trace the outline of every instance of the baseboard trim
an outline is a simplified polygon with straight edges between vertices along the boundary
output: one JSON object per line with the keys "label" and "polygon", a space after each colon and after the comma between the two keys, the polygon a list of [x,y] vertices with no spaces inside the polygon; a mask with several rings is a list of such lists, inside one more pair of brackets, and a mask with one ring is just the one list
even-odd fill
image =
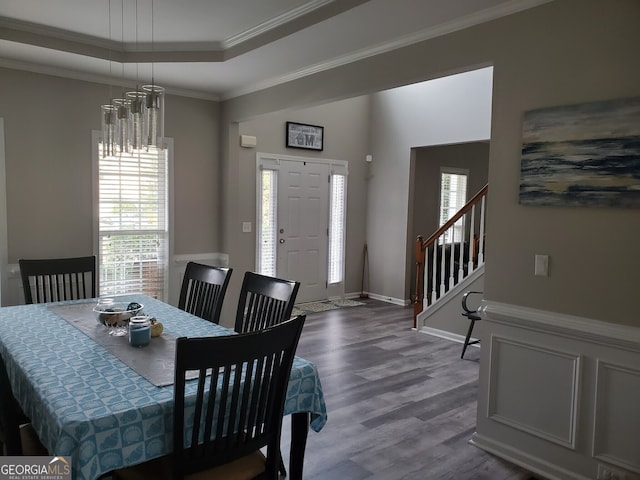
{"label": "baseboard trim", "polygon": [[[423,327],[416,331],[426,334],[440,338],[463,344],[465,340],[465,336],[462,335],[431,327]],[[481,345],[477,344],[469,345],[477,348]],[[474,338],[470,338],[470,341],[475,341],[479,339]]]}
{"label": "baseboard trim", "polygon": [[[352,292],[350,293],[345,293],[344,296],[345,299],[353,300],[357,300],[361,299],[360,295],[362,294],[359,292]],[[332,300],[340,299],[342,297],[340,296],[333,296],[329,298]],[[368,295],[367,297],[364,298],[368,298]]]}
{"label": "baseboard trim", "polygon": [[538,474],[549,480],[590,480],[589,478],[559,467],[523,452],[503,443],[492,440],[482,436],[475,432],[469,442],[469,443],[487,452],[499,457],[523,468],[534,474]]}

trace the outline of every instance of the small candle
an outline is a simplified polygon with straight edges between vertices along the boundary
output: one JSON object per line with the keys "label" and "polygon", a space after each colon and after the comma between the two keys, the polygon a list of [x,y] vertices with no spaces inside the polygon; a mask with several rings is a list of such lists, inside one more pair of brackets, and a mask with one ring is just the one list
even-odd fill
{"label": "small candle", "polygon": [[148,327],[143,327],[135,329],[130,331],[130,336],[129,341],[132,346],[145,346],[149,344],[150,340],[150,327],[146,326]]}
{"label": "small candle", "polygon": [[134,317],[130,320],[129,331],[129,343],[133,346],[141,347],[149,344],[151,335],[149,320],[147,317]]}

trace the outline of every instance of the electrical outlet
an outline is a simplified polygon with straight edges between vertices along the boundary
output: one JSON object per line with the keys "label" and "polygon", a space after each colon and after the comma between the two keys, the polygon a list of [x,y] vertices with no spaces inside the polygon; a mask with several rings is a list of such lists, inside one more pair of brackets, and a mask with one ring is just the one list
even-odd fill
{"label": "electrical outlet", "polygon": [[624,470],[612,467],[608,465],[598,464],[597,480],[626,480],[629,478]]}

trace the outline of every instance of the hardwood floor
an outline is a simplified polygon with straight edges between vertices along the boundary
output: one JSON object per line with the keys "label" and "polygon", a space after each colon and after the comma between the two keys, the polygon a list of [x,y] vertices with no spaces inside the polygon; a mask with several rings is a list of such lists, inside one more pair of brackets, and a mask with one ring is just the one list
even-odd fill
{"label": "hardwood floor", "polygon": [[[310,431],[306,450],[304,473],[305,480],[413,479],[418,480],[445,479],[509,480],[530,479],[532,475],[467,443],[475,430],[479,348],[468,348],[464,361],[460,359],[462,344],[411,331],[413,310],[367,299],[366,305],[307,315],[297,354],[315,363],[319,370],[328,411],[328,422],[321,432]],[[284,461],[288,464],[288,447],[290,440],[290,417],[285,417],[283,436]]]}

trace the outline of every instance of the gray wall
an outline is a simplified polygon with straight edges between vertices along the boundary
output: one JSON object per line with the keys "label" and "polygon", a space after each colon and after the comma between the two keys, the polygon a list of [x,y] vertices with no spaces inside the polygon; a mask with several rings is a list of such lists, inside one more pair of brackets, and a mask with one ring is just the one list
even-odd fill
{"label": "gray wall", "polygon": [[[15,263],[22,257],[48,257],[86,255],[92,254],[93,242],[91,130],[100,130],[100,105],[119,93],[120,88],[7,69],[0,69],[0,117],[4,118],[7,196],[8,263]],[[174,162],[175,224],[174,253],[181,254],[219,251],[219,194],[216,182],[219,177],[219,105],[215,102],[168,95],[166,99],[167,112],[165,134],[175,139]]]}
{"label": "gray wall", "polygon": [[[492,69],[486,68],[455,76],[379,92],[371,96],[370,116],[365,120],[371,127],[368,151],[373,159],[366,172],[367,210],[360,213],[366,220],[366,238],[369,262],[368,290],[373,296],[401,304],[409,302],[410,280],[413,262],[413,238],[407,224],[410,217],[410,168],[412,147],[489,139],[490,129]],[[237,233],[237,225],[231,225],[224,231],[228,234],[225,247],[240,253],[240,240]],[[238,204],[243,201],[238,195],[239,188],[232,188],[238,178],[228,177],[228,196],[225,200],[230,204]],[[353,142],[357,137],[350,135],[353,125],[343,123],[335,130],[343,132],[345,141]],[[313,120],[318,107],[310,107],[307,111],[311,115],[309,123],[323,123]],[[234,101],[225,103],[225,109],[231,109],[228,114],[235,115]],[[348,267],[362,257],[361,252],[356,259],[348,257]],[[351,228],[349,223],[349,243],[353,245]],[[236,169],[236,163],[230,160],[229,169]],[[362,274],[360,270],[351,271],[352,275]],[[350,174],[350,189],[352,180],[359,177]],[[359,252],[347,251],[348,256]],[[358,291],[347,288],[348,293]]]}
{"label": "gray wall", "polygon": [[485,68],[427,82],[384,91],[373,96],[372,109],[372,150],[375,160],[372,171],[374,177],[370,183],[368,225],[368,237],[370,254],[377,262],[371,264],[372,277],[371,290],[398,303],[409,302],[409,289],[414,268],[414,240],[409,222],[412,217],[411,180],[411,151],[413,147],[447,144],[489,139],[490,129],[492,68]]}
{"label": "gray wall", "polygon": [[412,233],[411,238],[415,240],[419,234],[426,238],[439,227],[439,215],[440,173],[442,168],[452,168],[468,170],[467,200],[474,196],[488,181],[489,142],[470,142],[468,143],[419,148],[415,148],[415,174],[412,178],[414,192],[413,197]]}
{"label": "gray wall", "polygon": [[[579,209],[523,207],[518,204],[518,195],[522,114],[529,109],[620,97],[640,95],[640,66],[636,48],[640,41],[640,3],[635,0],[558,0],[533,9],[447,35],[226,102],[223,109],[222,129],[228,129],[233,121],[279,109],[311,105],[415,82],[488,65],[494,65],[490,165],[485,294],[489,300],[633,325],[636,321],[627,313],[635,309],[633,288],[640,261],[634,250],[640,239],[640,224],[637,210],[584,208]],[[372,278],[383,278],[373,291],[383,294],[405,289],[408,265],[403,254],[390,263],[382,255],[370,257]],[[367,242],[384,237],[393,219],[380,203],[369,201]],[[533,277],[533,257],[537,252],[551,255],[551,274],[549,278]],[[223,145],[227,164],[231,165],[238,159],[235,150],[228,144]],[[398,173],[389,171],[373,174],[380,182]],[[238,183],[230,183],[225,192],[225,200],[233,201],[232,191]],[[394,228],[401,237],[406,235],[407,218],[404,218],[404,233]],[[225,231],[226,245],[235,239]]]}
{"label": "gray wall", "polygon": [[[640,267],[640,257],[634,253],[640,241],[640,213],[637,209],[524,207],[518,204],[522,116],[525,111],[545,107],[640,95],[640,62],[636,46],[640,44],[640,1],[617,0],[612,2],[586,1],[565,1],[555,2],[513,19],[497,22],[494,35],[510,33],[509,48],[495,49],[494,93],[491,156],[489,176],[490,189],[488,221],[487,258],[501,258],[500,263],[488,263],[486,268],[485,291],[490,300],[636,326],[639,322],[628,314],[637,306],[637,272]],[[537,253],[550,255],[550,277],[533,276],[534,257]]]}

